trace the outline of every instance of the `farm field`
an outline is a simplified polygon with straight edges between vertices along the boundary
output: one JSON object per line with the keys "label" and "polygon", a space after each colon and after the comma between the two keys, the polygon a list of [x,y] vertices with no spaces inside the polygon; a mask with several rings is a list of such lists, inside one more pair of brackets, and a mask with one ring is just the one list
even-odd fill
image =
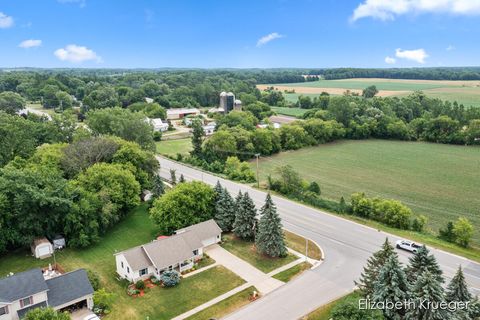
{"label": "farm field", "polygon": [[419,80],[387,79],[374,79],[356,78],[358,79],[325,80],[297,83],[278,84],[256,85],[261,90],[272,86],[280,91],[291,90],[295,90],[295,93],[284,94],[287,100],[293,102],[297,100],[299,95],[317,96],[322,92],[327,92],[333,95],[341,95],[347,89],[353,92],[361,93],[364,88],[371,85],[375,85],[379,91],[378,96],[402,96],[407,95],[417,90],[421,90],[430,97],[459,102],[467,106],[480,106],[480,81],[465,81]]}
{"label": "farm field", "polygon": [[480,148],[426,143],[379,140],[364,140],[362,141],[345,141],[281,153],[260,160],[260,179],[264,183],[268,174],[275,175],[275,168],[282,165],[290,165],[298,171],[305,180],[318,182],[321,187],[323,197],[336,200],[343,196],[348,202],[353,192],[364,192],[369,196],[377,196],[400,200],[417,213],[426,215],[429,219],[428,227],[436,231],[450,220],[454,220],[459,216],[465,216],[473,223],[476,229],[473,241],[474,246],[480,246],[480,198],[477,193],[480,188]]}
{"label": "farm field", "polygon": [[301,117],[304,113],[308,111],[308,109],[295,108],[281,107],[271,107],[271,110],[277,113],[278,114],[296,117]]}

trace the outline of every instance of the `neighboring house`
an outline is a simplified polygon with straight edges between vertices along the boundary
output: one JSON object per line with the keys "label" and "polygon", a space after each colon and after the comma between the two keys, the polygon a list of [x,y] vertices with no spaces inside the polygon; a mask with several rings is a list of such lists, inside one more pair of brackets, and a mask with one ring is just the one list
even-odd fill
{"label": "neighboring house", "polygon": [[214,220],[209,220],[204,222],[182,229],[176,231],[174,235],[164,238],[160,238],[149,243],[120,252],[115,254],[117,272],[120,276],[132,282],[136,282],[141,279],[146,279],[153,275],[159,278],[164,271],[176,269],[180,272],[191,269],[195,261],[202,258],[204,248],[210,245],[220,242],[221,238],[221,230]]}
{"label": "neighboring house", "polygon": [[200,110],[196,108],[170,108],[172,109],[167,109],[167,119],[172,120],[176,120],[181,119],[189,115],[198,115],[200,114]]}
{"label": "neighboring house", "polygon": [[162,119],[158,118],[153,118],[155,119],[149,119],[149,120],[153,127],[154,131],[159,131],[164,132],[168,130],[169,126],[170,125],[166,122],[163,122]]}
{"label": "neighboring house", "polygon": [[48,279],[45,278],[41,269],[36,268],[7,277],[0,280],[0,320],[14,320],[21,319],[32,309],[42,307],[51,307],[56,310],[60,310],[74,306],[81,307],[93,308],[93,295],[94,291],[88,279],[87,273],[83,268]]}
{"label": "neighboring house", "polygon": [[33,241],[33,242],[31,246],[31,250],[33,255],[37,258],[43,259],[46,258],[50,257],[53,253],[53,246],[51,242],[46,238],[38,238]]}
{"label": "neighboring house", "polygon": [[272,123],[274,128],[279,128],[283,125],[285,124],[289,124],[296,121],[301,121],[300,119],[293,117],[282,115],[275,115],[269,117],[269,121]]}
{"label": "neighboring house", "polygon": [[216,126],[216,124],[214,121],[203,126],[202,127],[206,136],[209,136],[213,134],[215,130]]}

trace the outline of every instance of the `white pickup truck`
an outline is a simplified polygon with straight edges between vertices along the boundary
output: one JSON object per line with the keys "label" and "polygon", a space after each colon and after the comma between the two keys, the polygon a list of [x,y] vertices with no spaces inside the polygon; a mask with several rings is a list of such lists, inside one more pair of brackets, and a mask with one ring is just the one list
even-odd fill
{"label": "white pickup truck", "polygon": [[398,240],[396,243],[396,248],[401,249],[414,253],[418,252],[416,251],[422,246],[420,245],[408,240]]}

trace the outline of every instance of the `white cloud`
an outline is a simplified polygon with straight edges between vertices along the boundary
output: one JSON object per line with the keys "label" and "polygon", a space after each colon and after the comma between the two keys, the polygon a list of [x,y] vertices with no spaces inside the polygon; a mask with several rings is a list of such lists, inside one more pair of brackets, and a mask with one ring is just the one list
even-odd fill
{"label": "white cloud", "polygon": [[354,11],[350,19],[352,22],[362,18],[370,17],[382,20],[394,20],[396,16],[407,14],[426,13],[446,13],[458,15],[480,15],[480,0],[364,0]]}
{"label": "white cloud", "polygon": [[14,19],[12,17],[7,15],[2,12],[0,12],[0,29],[8,28],[12,27],[14,23]]}
{"label": "white cloud", "polygon": [[64,48],[57,49],[54,54],[57,58],[63,61],[67,61],[75,63],[79,63],[92,60],[93,61],[100,62],[102,61],[101,57],[97,55],[94,51],[84,46],[78,46],[74,44],[70,44],[72,45],[68,45]]}
{"label": "white cloud", "polygon": [[396,63],[396,59],[389,56],[385,57],[385,62],[388,64],[394,64]]}
{"label": "white cloud", "polygon": [[456,49],[453,45],[449,45],[446,49],[447,51],[451,51]]}
{"label": "white cloud", "polygon": [[41,45],[42,44],[42,40],[27,39],[29,40],[22,41],[19,45],[19,47],[28,49],[29,48],[37,47]]}
{"label": "white cloud", "polygon": [[425,59],[429,56],[424,49],[408,50],[403,50],[399,48],[400,49],[396,49],[395,55],[398,59],[399,58],[410,60],[420,63],[425,63]]}
{"label": "white cloud", "polygon": [[260,38],[257,42],[257,47],[260,47],[264,45],[273,40],[278,39],[284,37],[284,36],[276,32],[274,32]]}

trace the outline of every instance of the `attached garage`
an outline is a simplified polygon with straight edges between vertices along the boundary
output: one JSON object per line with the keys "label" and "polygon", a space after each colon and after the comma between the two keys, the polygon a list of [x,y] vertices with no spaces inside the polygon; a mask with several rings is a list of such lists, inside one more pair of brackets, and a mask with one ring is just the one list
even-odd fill
{"label": "attached garage", "polygon": [[47,238],[39,238],[34,240],[31,246],[31,250],[33,255],[37,258],[38,258],[42,259],[50,257],[53,253],[53,246]]}
{"label": "attached garage", "polygon": [[221,235],[222,231],[215,221],[212,219],[178,230],[174,233],[179,234],[188,231],[193,231],[201,241],[204,248],[205,247],[212,245],[221,241]]}

